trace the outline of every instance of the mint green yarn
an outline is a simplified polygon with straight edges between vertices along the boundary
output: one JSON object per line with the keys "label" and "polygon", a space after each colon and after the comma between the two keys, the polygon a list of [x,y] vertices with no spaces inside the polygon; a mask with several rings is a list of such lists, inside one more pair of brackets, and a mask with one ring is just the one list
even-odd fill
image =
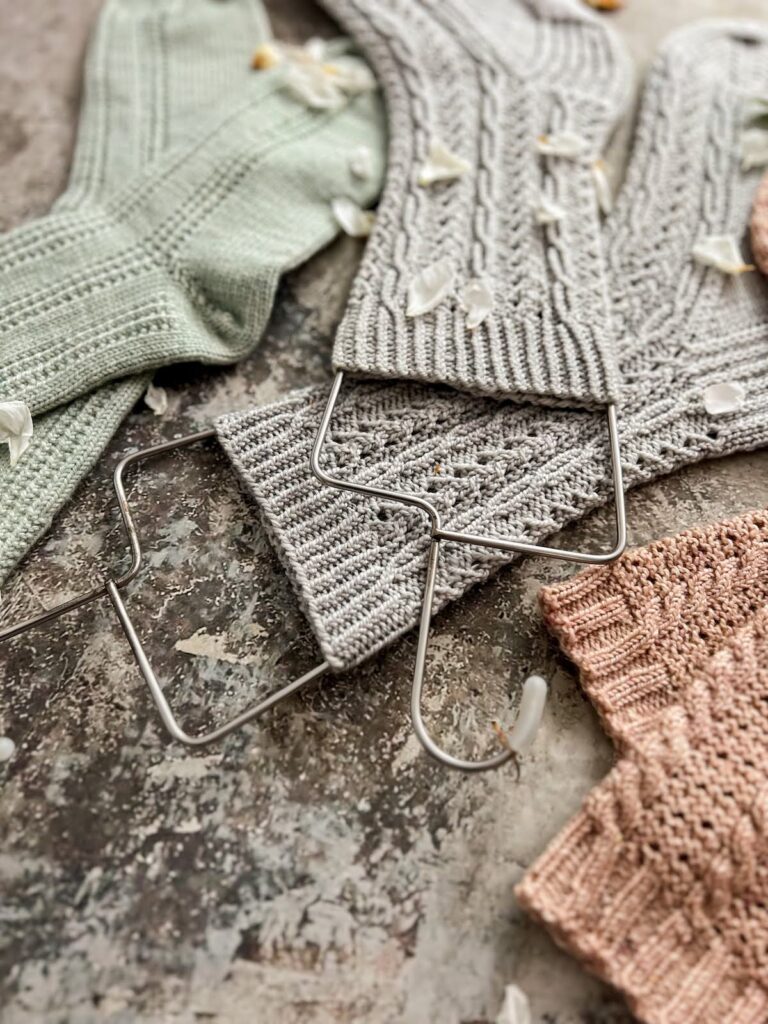
{"label": "mint green yarn", "polygon": [[[177,361],[233,362],[253,349],[267,323],[280,275],[328,243],[337,232],[329,200],[347,194],[366,206],[378,193],[383,164],[384,123],[378,97],[364,93],[338,112],[309,111],[282,91],[276,74],[250,72],[247,56],[269,31],[262,7],[251,0],[190,0],[158,3],[109,0],[89,56],[84,114],[70,186],[49,217],[0,238],[3,289],[0,307],[0,399],[25,399],[36,417],[33,444],[13,471],[0,454],[0,579],[4,578],[73,492],[148,383],[148,370]],[[372,150],[376,170],[368,182],[357,181],[350,175],[349,154],[363,144]],[[178,12],[185,11],[198,26],[213,17],[217,31],[186,30]],[[113,52],[134,54],[133,62],[109,64]],[[137,38],[160,39],[153,52],[135,45]],[[110,97],[120,112],[111,116]],[[191,84],[190,68],[201,72]]]}

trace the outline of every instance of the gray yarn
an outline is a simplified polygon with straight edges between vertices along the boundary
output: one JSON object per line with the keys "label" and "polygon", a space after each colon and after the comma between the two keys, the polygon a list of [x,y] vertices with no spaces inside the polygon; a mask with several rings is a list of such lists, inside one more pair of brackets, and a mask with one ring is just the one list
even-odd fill
{"label": "gray yarn", "polygon": [[[759,171],[743,173],[739,165],[739,138],[744,97],[768,94],[768,27],[752,23],[709,22],[674,34],[664,45],[650,72],[627,181],[604,234],[619,333],[619,363],[624,383],[620,419],[625,480],[630,488],[697,460],[755,448],[768,442],[768,288],[756,273],[730,278],[691,259],[693,243],[705,235],[743,235]],[[450,389],[403,383],[350,384],[336,413],[324,458],[328,470],[347,479],[408,491],[430,499],[449,528],[537,541],[611,498],[605,418],[599,413],[563,411],[461,395]],[[300,392],[270,407],[222,417],[216,424],[221,441],[259,507],[296,587],[324,655],[337,671],[355,665],[412,628],[419,617],[429,531],[423,515],[402,505],[384,504],[319,485],[309,473],[309,453],[328,392],[318,388]],[[438,604],[453,600],[515,556],[446,543],[438,580]],[[702,395],[707,384],[737,381],[747,390],[740,410],[714,418],[705,411]]]}
{"label": "gray yarn", "polygon": [[[625,106],[629,89],[628,59],[616,38],[577,0],[483,0],[324,0],[325,5],[354,37],[373,66],[384,90],[390,127],[387,181],[374,228],[334,346],[334,365],[359,376],[441,382],[470,392],[597,409],[616,397],[618,385],[599,215],[591,167]],[[432,311],[416,318],[406,316],[408,287],[425,268],[447,259],[455,273],[455,294]],[[437,138],[471,167],[457,180],[421,187],[417,181],[431,142]],[[471,279],[487,279],[494,293],[494,310],[475,331],[467,328],[460,290]],[[579,134],[589,145],[579,161],[537,154],[536,137],[565,130]],[[534,215],[543,195],[567,210],[564,219],[544,227],[537,224]]]}

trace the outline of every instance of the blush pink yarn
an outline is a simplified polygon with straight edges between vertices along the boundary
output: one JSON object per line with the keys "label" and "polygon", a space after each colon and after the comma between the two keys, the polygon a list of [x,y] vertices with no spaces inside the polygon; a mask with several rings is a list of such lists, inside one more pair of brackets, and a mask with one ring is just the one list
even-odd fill
{"label": "blush pink yarn", "polygon": [[709,528],[693,530],[626,555],[611,567],[588,571],[542,594],[545,618],[581,671],[581,680],[624,755],[566,828],[528,872],[516,891],[520,904],[589,969],[620,990],[639,1019],[650,1024],[764,1024],[768,1019],[768,611],[768,517],[760,511]]}

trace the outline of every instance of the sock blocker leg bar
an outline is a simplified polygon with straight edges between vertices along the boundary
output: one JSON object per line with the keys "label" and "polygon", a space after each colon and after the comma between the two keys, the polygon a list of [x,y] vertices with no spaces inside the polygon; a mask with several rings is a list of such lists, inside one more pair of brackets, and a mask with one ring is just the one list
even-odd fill
{"label": "sock blocker leg bar", "polygon": [[538,676],[531,676],[524,683],[518,722],[509,737],[509,749],[490,758],[474,761],[458,758],[444,750],[432,739],[423,720],[421,705],[425,676],[427,652],[441,542],[445,541],[541,556],[588,565],[602,565],[615,561],[625,550],[627,538],[625,504],[616,408],[613,404],[607,406],[608,427],[615,507],[616,541],[610,551],[603,553],[586,552],[555,548],[501,537],[456,532],[443,528],[439,512],[429,501],[413,494],[349,482],[332,476],[321,467],[320,457],[344,380],[344,371],[337,371],[312,449],[311,470],[320,482],[330,487],[399,503],[420,509],[430,520],[431,539],[426,580],[420,618],[417,651],[412,686],[411,713],[414,730],[424,749],[434,758],[445,766],[468,772],[477,772],[496,768],[515,757],[529,743],[526,723],[535,705],[538,709],[534,716],[538,725],[543,709],[543,697]]}
{"label": "sock blocker leg bar", "polygon": [[260,702],[221,725],[203,734],[191,735],[181,727],[154,672],[122,598],[121,591],[136,578],[142,563],[142,552],[138,533],[125,491],[123,477],[129,467],[165,453],[216,437],[216,430],[210,429],[143,449],[124,457],[115,469],[114,486],[122,519],[129,541],[131,553],[131,564],[128,570],[117,578],[108,578],[104,583],[77,597],[71,599],[17,624],[0,628],[0,643],[105,596],[109,597],[163,723],[173,739],[188,746],[201,747],[219,740],[258,717],[283,700],[323,675],[330,669],[325,660],[303,675],[285,685]]}
{"label": "sock blocker leg bar", "polygon": [[[169,704],[127,610],[121,592],[139,573],[142,562],[141,543],[124,487],[124,473],[131,466],[168,452],[216,437],[216,430],[209,429],[140,450],[123,458],[114,471],[114,488],[131,551],[131,566],[118,578],[109,578],[102,584],[85,593],[14,625],[0,628],[0,643],[105,596],[109,597],[164,726],[173,739],[188,746],[201,747],[218,741],[330,671],[330,664],[324,661],[227,722],[203,734],[192,736],[182,728]],[[546,682],[535,675],[526,681],[517,720],[508,737],[506,750],[485,761],[472,763],[443,752],[428,734],[421,715],[421,695],[441,533],[438,512],[423,499],[405,494],[384,492],[362,486],[346,485],[359,492],[394,498],[422,509],[432,521],[433,531],[412,692],[411,716],[415,732],[427,752],[445,766],[465,771],[476,771],[500,766],[524,752],[533,740],[540,722],[546,696]],[[313,471],[325,481],[316,461],[334,406],[329,403],[324,419],[325,428],[318,437],[312,457]],[[334,389],[334,405],[343,374],[339,374]]]}

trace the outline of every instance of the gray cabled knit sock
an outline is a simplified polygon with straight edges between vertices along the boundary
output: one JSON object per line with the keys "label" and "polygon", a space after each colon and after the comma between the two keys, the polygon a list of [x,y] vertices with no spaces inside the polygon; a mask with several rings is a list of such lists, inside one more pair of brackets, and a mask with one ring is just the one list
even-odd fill
{"label": "gray cabled knit sock", "polygon": [[[635,486],[693,461],[757,447],[768,443],[768,292],[759,274],[729,276],[694,259],[693,248],[707,236],[743,237],[759,171],[741,171],[739,145],[744,97],[768,94],[768,28],[761,24],[709,22],[674,34],[663,46],[649,73],[628,179],[604,235],[620,327],[620,366],[624,381],[620,425],[626,486]],[[611,487],[605,418],[595,413],[551,410],[459,395],[450,390],[411,384],[351,384],[340,401],[324,451],[324,465],[337,477],[420,495],[435,504],[448,528],[536,541],[610,499]],[[360,662],[413,627],[418,620],[429,539],[425,518],[413,509],[322,487],[309,473],[309,455],[328,392],[312,388],[271,407],[223,417],[217,426],[221,441],[257,503],[297,589],[325,657],[338,671]],[[437,587],[439,605],[456,598],[515,556],[445,543]],[[726,385],[732,405],[713,415],[710,388]]]}
{"label": "gray cabled knit sock", "polygon": [[[592,164],[598,158],[628,96],[628,61],[618,40],[579,0],[489,0],[481,5],[462,0],[322,0],[364,50],[383,86],[391,129],[387,179],[376,222],[334,346],[334,366],[360,376],[440,382],[471,392],[594,409],[616,398],[619,388]],[[439,143],[465,165],[456,179],[419,184],[432,147]],[[412,289],[427,270],[448,292],[434,309],[411,317]],[[551,147],[564,132],[582,141],[584,150],[573,158],[539,153],[536,139],[548,134]],[[492,296],[493,308],[474,329],[463,289],[470,283]],[[545,200],[560,211],[548,224],[536,221]]]}

